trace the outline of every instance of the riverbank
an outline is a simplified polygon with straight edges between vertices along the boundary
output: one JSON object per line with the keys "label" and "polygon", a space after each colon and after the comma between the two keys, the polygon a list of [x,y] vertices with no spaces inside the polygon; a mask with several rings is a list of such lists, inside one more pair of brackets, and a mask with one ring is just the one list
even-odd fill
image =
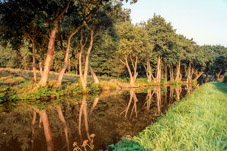
{"label": "riverbank", "polygon": [[130,140],[125,139],[121,142],[114,146],[115,150],[128,150],[132,149],[143,150],[155,150],[159,151],[168,150],[175,150],[173,151],[182,150],[198,150],[221,151],[227,149],[227,135],[227,109],[227,84],[219,82],[217,83],[208,83],[203,85],[197,89],[191,94],[179,103],[178,103],[164,115],[154,124],[149,126],[137,136]]}

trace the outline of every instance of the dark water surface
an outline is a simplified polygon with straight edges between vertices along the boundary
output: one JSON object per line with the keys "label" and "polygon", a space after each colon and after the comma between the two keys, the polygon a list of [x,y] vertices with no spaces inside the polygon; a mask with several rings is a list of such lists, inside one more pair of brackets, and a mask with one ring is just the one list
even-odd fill
{"label": "dark water surface", "polygon": [[178,87],[171,87],[156,87],[145,89],[133,89],[116,92],[106,92],[96,97],[85,96],[75,97],[64,97],[58,100],[53,101],[47,105],[39,105],[39,107],[25,103],[21,103],[14,105],[9,105],[5,104],[1,105],[0,122],[0,151],[7,151],[72,151],[75,144],[83,150],[85,149],[81,146],[83,143],[87,150],[91,150],[90,147],[94,150],[107,149],[108,145],[118,142],[124,136],[135,136],[147,126],[152,123],[171,106],[172,103],[179,100],[190,92],[192,88],[188,86]]}

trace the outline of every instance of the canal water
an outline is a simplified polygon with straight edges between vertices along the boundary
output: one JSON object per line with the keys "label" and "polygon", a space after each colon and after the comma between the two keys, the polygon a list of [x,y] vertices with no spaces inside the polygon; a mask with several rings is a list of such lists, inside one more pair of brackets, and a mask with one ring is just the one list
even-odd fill
{"label": "canal water", "polygon": [[0,150],[5,151],[72,151],[73,149],[90,150],[108,150],[108,145],[119,142],[124,136],[129,137],[135,136],[149,125],[156,121],[159,116],[164,113],[175,102],[181,99],[192,91],[192,87],[188,86],[174,87],[167,86],[165,87],[154,87],[142,89],[132,89],[113,92],[104,92],[97,96],[60,97],[59,99],[36,103],[34,106],[34,101],[14,103],[2,104],[0,108]]}

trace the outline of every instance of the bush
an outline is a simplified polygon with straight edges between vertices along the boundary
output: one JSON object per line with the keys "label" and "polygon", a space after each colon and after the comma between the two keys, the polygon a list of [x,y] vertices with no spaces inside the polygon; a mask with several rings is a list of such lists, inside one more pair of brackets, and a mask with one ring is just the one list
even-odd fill
{"label": "bush", "polygon": [[227,83],[227,75],[225,75],[223,81],[225,83]]}

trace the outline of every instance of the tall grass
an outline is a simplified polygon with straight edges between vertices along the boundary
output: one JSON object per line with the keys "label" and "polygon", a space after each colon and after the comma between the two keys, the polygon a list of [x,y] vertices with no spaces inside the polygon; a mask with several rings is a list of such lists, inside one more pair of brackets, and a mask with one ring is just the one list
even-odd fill
{"label": "tall grass", "polygon": [[[154,124],[149,126],[137,136],[133,138],[134,144],[136,141],[139,145],[147,150],[153,150],[162,151],[166,150],[173,151],[192,150],[207,151],[220,151],[227,150],[227,88],[227,84],[223,83],[209,83],[200,87],[196,90],[190,95],[177,104],[171,109],[162,117]],[[126,148],[121,150],[128,150]]]}

